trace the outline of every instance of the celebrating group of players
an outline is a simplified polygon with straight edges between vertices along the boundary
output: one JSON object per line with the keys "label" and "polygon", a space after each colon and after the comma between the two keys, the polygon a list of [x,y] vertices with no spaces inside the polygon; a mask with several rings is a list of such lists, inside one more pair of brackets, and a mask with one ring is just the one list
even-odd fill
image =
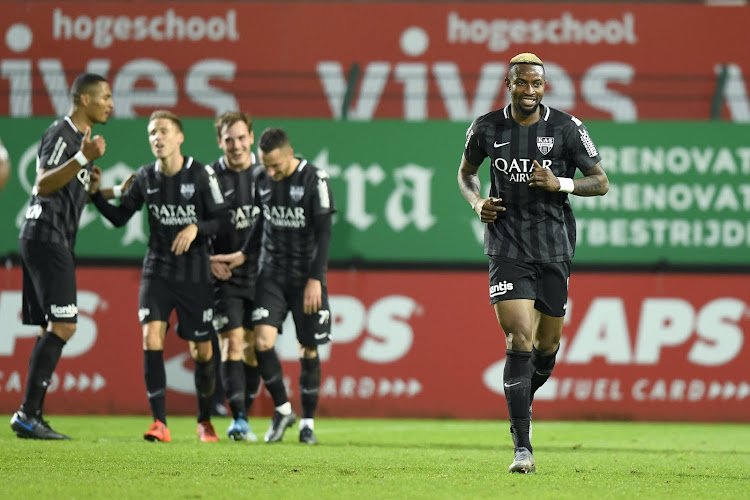
{"label": "celebrating group of players", "polygon": [[[287,396],[280,363],[273,345],[287,313],[292,312],[300,348],[300,388],[301,396],[300,443],[318,444],[313,429],[321,377],[317,346],[330,341],[330,321],[326,277],[334,202],[327,173],[295,155],[286,132],[278,127],[265,130],[258,141],[258,162],[251,150],[254,140],[251,118],[239,111],[223,113],[215,122],[218,144],[224,154],[210,166],[182,154],[184,135],[180,118],[168,110],[153,111],[147,126],[148,139],[155,161],[145,165],[118,187],[100,189],[101,170],[92,163],[105,153],[106,143],[101,136],[90,137],[92,125],[106,123],[113,108],[110,86],[102,76],[85,72],[71,86],[71,112],[48,127],[38,149],[37,178],[19,242],[23,267],[23,321],[42,327],[31,357],[23,403],[11,420],[11,428],[19,437],[39,439],[70,439],[52,429],[42,415],[44,396],[64,346],[74,333],[77,319],[74,246],[81,212],[89,199],[114,226],[121,226],[145,206],[151,235],[142,270],[138,315],[142,327],[145,383],[153,421],[143,437],[149,441],[171,441],[166,414],[166,373],[162,354],[171,311],[177,312],[176,334],[188,341],[195,364],[195,384],[198,400],[197,433],[201,441],[219,440],[210,420],[213,396],[217,380],[211,339],[218,333],[221,347],[220,377],[233,418],[226,434],[233,440],[257,440],[246,418],[262,378],[276,408],[264,440],[277,443],[297,420]],[[119,198],[117,206],[107,200]]]}

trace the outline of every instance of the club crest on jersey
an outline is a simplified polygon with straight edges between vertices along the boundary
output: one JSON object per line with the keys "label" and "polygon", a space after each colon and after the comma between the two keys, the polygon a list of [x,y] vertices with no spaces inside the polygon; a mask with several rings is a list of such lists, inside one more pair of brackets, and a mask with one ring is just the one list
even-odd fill
{"label": "club crest on jersey", "polygon": [[552,149],[554,144],[554,137],[537,137],[537,146],[540,151],[543,155],[547,155]]}
{"label": "club crest on jersey", "polygon": [[181,184],[180,191],[181,195],[186,199],[189,199],[194,195],[195,191],[195,186],[192,182],[188,184]]}
{"label": "club crest on jersey", "polygon": [[290,196],[295,202],[299,202],[302,198],[304,195],[304,186],[291,186],[290,189]]}

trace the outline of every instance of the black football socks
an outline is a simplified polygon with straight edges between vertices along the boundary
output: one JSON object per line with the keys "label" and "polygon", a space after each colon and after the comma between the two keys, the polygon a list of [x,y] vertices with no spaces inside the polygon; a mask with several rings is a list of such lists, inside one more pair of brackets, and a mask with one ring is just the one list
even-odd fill
{"label": "black football socks", "polygon": [[61,356],[62,350],[66,343],[63,339],[50,331],[45,331],[41,338],[37,341],[32,351],[29,364],[29,372],[27,378],[24,398],[21,408],[28,416],[35,416],[41,413],[43,401],[53,374]]}
{"label": "black football socks", "polygon": [[243,372],[243,362],[240,360],[227,360],[221,362],[221,377],[223,384],[225,395],[229,405],[233,418],[236,419],[241,418],[246,419],[246,404],[245,375]]}
{"label": "black football socks", "polygon": [[198,413],[197,422],[210,421],[213,399],[216,383],[216,372],[214,360],[210,359],[202,362],[194,359],[195,367],[194,375],[196,392],[198,399]]}
{"label": "black football socks", "polygon": [[517,448],[524,447],[532,452],[529,436],[531,378],[529,368],[530,352],[512,350],[508,349],[506,353],[506,361],[504,369],[504,387],[511,426],[514,436],[514,441]]}
{"label": "black football socks", "polygon": [[552,354],[543,354],[533,347],[529,364],[531,375],[531,385],[530,402],[533,402],[534,394],[550,377],[554,368],[557,354],[559,350],[559,344],[558,347]]}
{"label": "black football socks", "polygon": [[313,358],[300,358],[301,368],[299,381],[301,394],[302,418],[309,419],[314,418],[319,398],[319,391],[321,380],[321,366],[319,357]]}
{"label": "black football socks", "polygon": [[166,372],[163,357],[163,351],[159,350],[144,350],[144,376],[148,400],[154,420],[159,420],[166,425]]}
{"label": "black football socks", "polygon": [[264,383],[272,398],[275,407],[278,407],[288,402],[288,396],[284,385],[282,368],[275,349],[273,348],[263,351],[256,351],[256,357],[258,361],[258,368]]}
{"label": "black football socks", "polygon": [[260,373],[257,365],[255,366],[249,365],[243,362],[243,367],[245,379],[245,408],[246,414],[248,414],[256,396],[260,385]]}

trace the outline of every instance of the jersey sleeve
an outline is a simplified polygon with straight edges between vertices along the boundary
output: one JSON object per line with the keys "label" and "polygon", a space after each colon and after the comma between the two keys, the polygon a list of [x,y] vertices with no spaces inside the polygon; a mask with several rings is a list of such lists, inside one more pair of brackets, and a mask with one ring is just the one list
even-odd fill
{"label": "jersey sleeve", "polygon": [[55,127],[56,133],[53,134],[49,132],[44,135],[38,150],[38,168],[47,169],[54,169],[67,162],[71,157],[75,155],[76,145],[69,143],[71,138],[66,138],[59,127]]}
{"label": "jersey sleeve", "polygon": [[316,185],[313,191],[313,215],[332,214],[336,211],[333,195],[330,185],[330,178],[328,173],[324,170],[316,168]]}
{"label": "jersey sleeve", "polygon": [[222,194],[221,188],[215,172],[211,166],[203,165],[204,171],[200,181],[201,194],[205,212],[197,223],[198,233],[202,235],[212,236],[230,229],[230,214],[226,203]]}
{"label": "jersey sleeve", "polygon": [[124,207],[134,212],[141,210],[146,198],[145,195],[146,184],[145,179],[145,168],[140,168],[137,172],[135,177],[126,191],[123,192],[120,202],[120,206]]}
{"label": "jersey sleeve", "polygon": [[483,161],[488,155],[482,145],[484,142],[482,139],[484,135],[483,129],[477,119],[475,120],[467,130],[465,143],[464,156],[469,163],[475,166],[480,166]]}
{"label": "jersey sleeve", "polygon": [[589,170],[601,161],[601,157],[587,129],[583,123],[575,117],[570,117],[575,126],[569,128],[571,136],[569,138],[572,148],[571,152],[573,161],[577,168],[583,172],[585,172]]}
{"label": "jersey sleeve", "polygon": [[203,190],[203,199],[204,205],[208,214],[215,214],[226,209],[226,204],[221,189],[220,185],[214,170],[211,166],[205,165],[204,164],[205,176],[202,176]]}

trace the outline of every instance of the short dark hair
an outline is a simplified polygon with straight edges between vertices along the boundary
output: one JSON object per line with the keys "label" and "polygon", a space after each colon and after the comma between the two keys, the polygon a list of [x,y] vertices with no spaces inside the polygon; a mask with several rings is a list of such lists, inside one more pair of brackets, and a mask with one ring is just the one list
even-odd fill
{"label": "short dark hair", "polygon": [[177,115],[170,111],[166,110],[156,110],[151,113],[149,120],[149,123],[154,120],[159,119],[167,119],[172,121],[177,127],[180,132],[184,132],[181,120]]}
{"label": "short dark hair", "polygon": [[263,131],[259,140],[258,145],[259,149],[265,152],[269,152],[281,147],[290,145],[290,141],[288,136],[282,128],[272,127]]}
{"label": "short dark hair", "polygon": [[71,101],[75,104],[80,104],[80,99],[83,94],[87,94],[91,92],[95,86],[102,82],[107,82],[107,79],[100,75],[92,73],[83,73],[76,77],[71,86],[70,91],[70,95]]}
{"label": "short dark hair", "polygon": [[240,111],[231,111],[223,113],[217,117],[214,123],[217,134],[220,137],[224,127],[230,128],[235,122],[243,122],[247,125],[248,131],[252,131],[252,118],[247,114]]}

